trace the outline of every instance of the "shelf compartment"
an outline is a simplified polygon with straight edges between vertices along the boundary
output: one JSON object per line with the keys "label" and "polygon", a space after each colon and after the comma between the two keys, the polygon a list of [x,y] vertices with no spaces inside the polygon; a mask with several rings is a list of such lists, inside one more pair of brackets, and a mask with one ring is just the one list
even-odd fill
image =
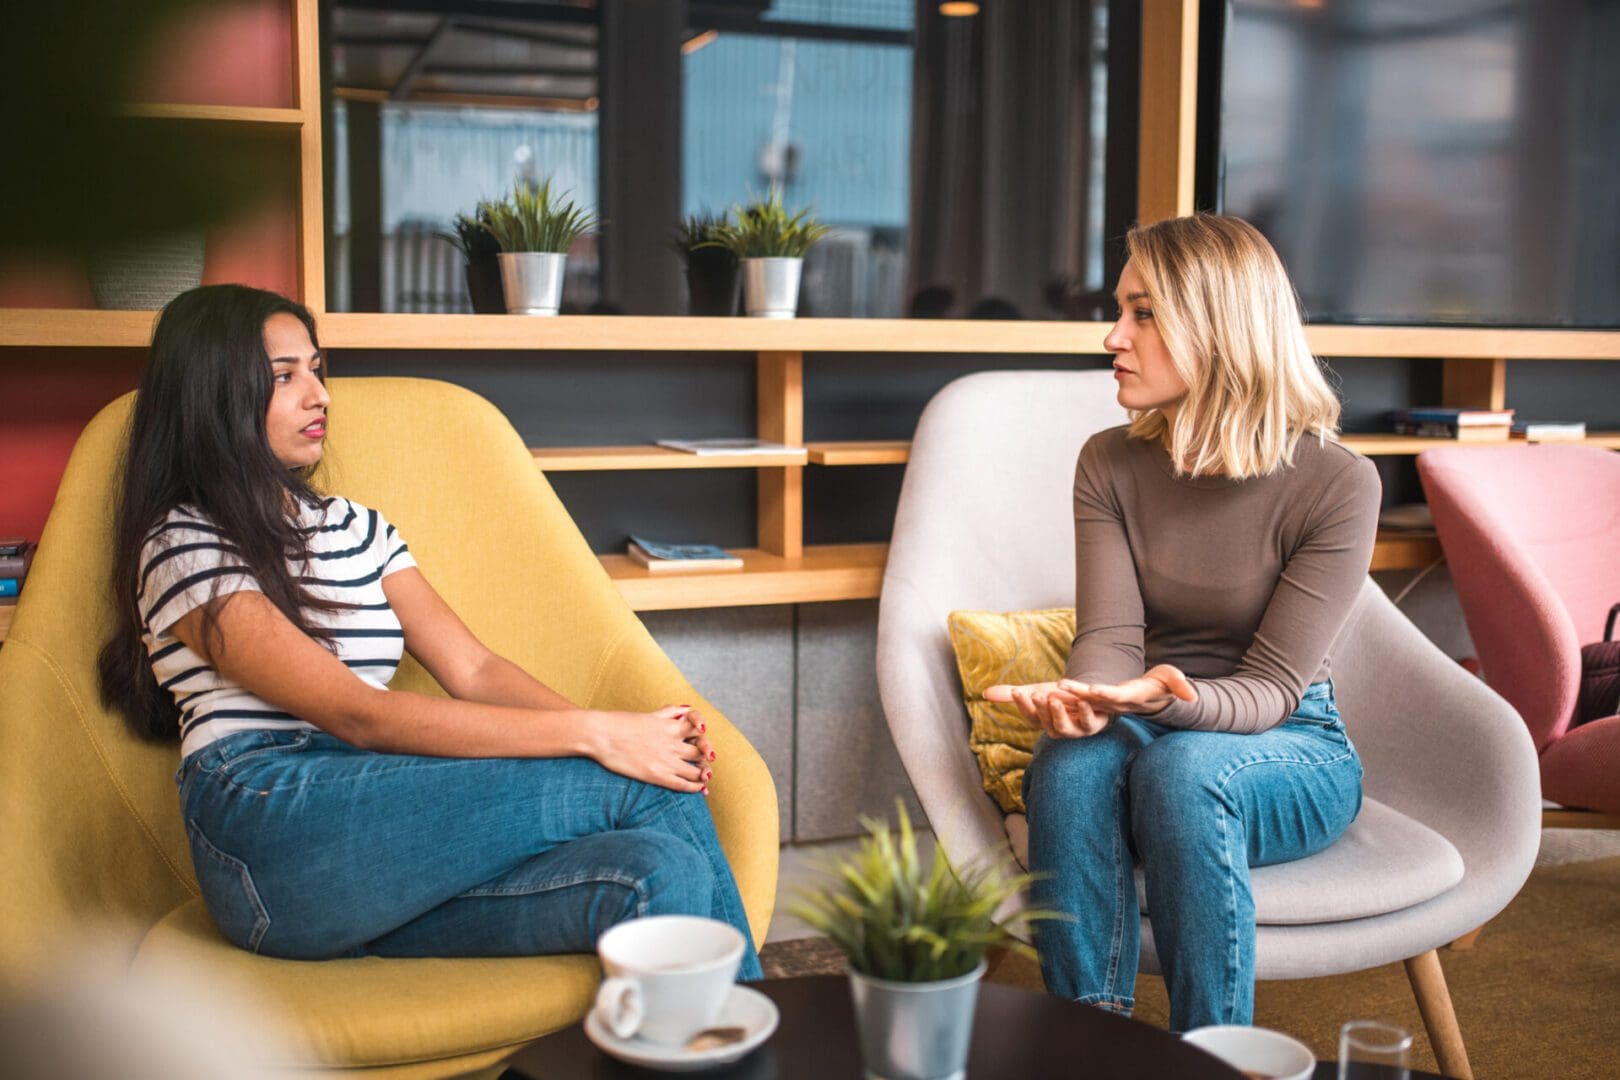
{"label": "shelf compartment", "polygon": [[1422,569],[1441,557],[1441,548],[1435,532],[1427,530],[1412,530],[1408,531],[1380,530],[1375,542],[1370,571],[1381,571],[1411,569]]}
{"label": "shelf compartment", "polygon": [[307,120],[302,110],[290,108],[247,106],[141,103],[124,106],[121,111],[124,115],[136,118],[206,122],[210,123],[262,128],[280,128],[296,132]]}
{"label": "shelf compartment", "polygon": [[887,551],[887,544],[848,544],[805,547],[802,557],[788,558],[749,548],[732,551],[745,561],[742,570],[679,574],[654,574],[624,555],[601,555],[600,560],[622,595],[634,610],[642,611],[781,604],[876,598],[880,592]]}
{"label": "shelf compartment", "polygon": [[665,470],[670,469],[714,469],[761,468],[804,465],[806,461],[804,454],[779,452],[741,455],[714,454],[703,455],[651,445],[611,446],[531,447],[530,451],[538,466],[546,472]]}
{"label": "shelf compartment", "polygon": [[905,440],[865,441],[815,442],[806,444],[810,464],[824,466],[847,466],[903,464],[909,460],[910,441]]}

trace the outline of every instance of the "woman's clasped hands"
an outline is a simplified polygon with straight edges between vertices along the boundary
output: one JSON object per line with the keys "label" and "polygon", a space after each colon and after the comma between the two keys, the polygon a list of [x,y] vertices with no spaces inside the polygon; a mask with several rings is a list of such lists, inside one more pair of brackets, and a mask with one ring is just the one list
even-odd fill
{"label": "woman's clasped hands", "polygon": [[1084,738],[1099,733],[1117,716],[1125,713],[1151,717],[1175,700],[1195,701],[1197,695],[1186,675],[1173,665],[1161,664],[1150,669],[1141,676],[1117,684],[1087,683],[1067,679],[1020,685],[1000,684],[989,687],[984,694],[986,701],[1014,703],[1024,718],[1054,739]]}
{"label": "woman's clasped hands", "polygon": [[706,722],[690,705],[674,705],[647,713],[621,712],[597,713],[591,728],[593,746],[589,755],[603,766],[622,775],[676,791],[707,795],[717,755],[706,736]]}

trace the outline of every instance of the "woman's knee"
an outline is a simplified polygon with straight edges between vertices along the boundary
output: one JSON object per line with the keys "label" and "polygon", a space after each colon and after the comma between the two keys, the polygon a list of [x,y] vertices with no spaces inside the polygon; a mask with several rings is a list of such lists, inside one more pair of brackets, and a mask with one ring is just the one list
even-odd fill
{"label": "woman's knee", "polygon": [[635,883],[636,917],[673,914],[710,916],[714,883],[708,860],[691,844],[673,835],[651,830],[632,830],[619,834],[625,838],[620,844],[616,869]]}
{"label": "woman's knee", "polygon": [[1140,751],[1130,765],[1128,780],[1133,822],[1139,829],[1181,817],[1213,802],[1224,802],[1222,781],[1229,757],[1210,741],[1220,737],[1201,732],[1173,732],[1155,740]]}
{"label": "woman's knee", "polygon": [[1026,803],[1042,801],[1048,797],[1070,802],[1092,795],[1112,796],[1135,747],[1109,729],[1097,735],[1080,739],[1054,739],[1044,736],[1038,742],[1024,779],[1024,794]]}

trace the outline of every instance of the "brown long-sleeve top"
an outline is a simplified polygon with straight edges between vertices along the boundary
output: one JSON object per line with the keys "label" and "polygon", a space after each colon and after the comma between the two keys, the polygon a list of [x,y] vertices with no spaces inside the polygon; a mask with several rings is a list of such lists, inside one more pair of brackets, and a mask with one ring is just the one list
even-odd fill
{"label": "brown long-sleeve top", "polygon": [[1074,488],[1077,632],[1067,667],[1068,677],[1084,682],[1119,683],[1163,662],[1186,672],[1198,693],[1197,702],[1174,701],[1151,719],[1178,728],[1244,733],[1263,732],[1295,711],[1307,686],[1331,675],[1329,649],[1345,622],[1370,565],[1382,489],[1372,462],[1338,443],[1307,436],[1298,444],[1294,464],[1266,477],[1177,477],[1160,442],[1132,438],[1119,426],[1089,438],[1079,457]]}

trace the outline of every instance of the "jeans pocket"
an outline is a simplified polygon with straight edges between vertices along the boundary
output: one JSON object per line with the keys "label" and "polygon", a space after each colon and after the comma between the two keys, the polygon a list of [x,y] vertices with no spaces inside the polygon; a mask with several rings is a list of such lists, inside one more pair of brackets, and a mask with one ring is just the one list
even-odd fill
{"label": "jeans pocket", "polygon": [[195,822],[188,820],[187,825],[194,867],[205,903],[216,925],[224,936],[237,946],[256,953],[272,922],[246,863],[224,852],[210,842]]}
{"label": "jeans pocket", "polygon": [[218,759],[212,770],[225,778],[232,779],[239,770],[251,763],[267,756],[301,751],[309,746],[313,733],[306,730],[291,731],[255,732],[250,739],[229,747]]}

